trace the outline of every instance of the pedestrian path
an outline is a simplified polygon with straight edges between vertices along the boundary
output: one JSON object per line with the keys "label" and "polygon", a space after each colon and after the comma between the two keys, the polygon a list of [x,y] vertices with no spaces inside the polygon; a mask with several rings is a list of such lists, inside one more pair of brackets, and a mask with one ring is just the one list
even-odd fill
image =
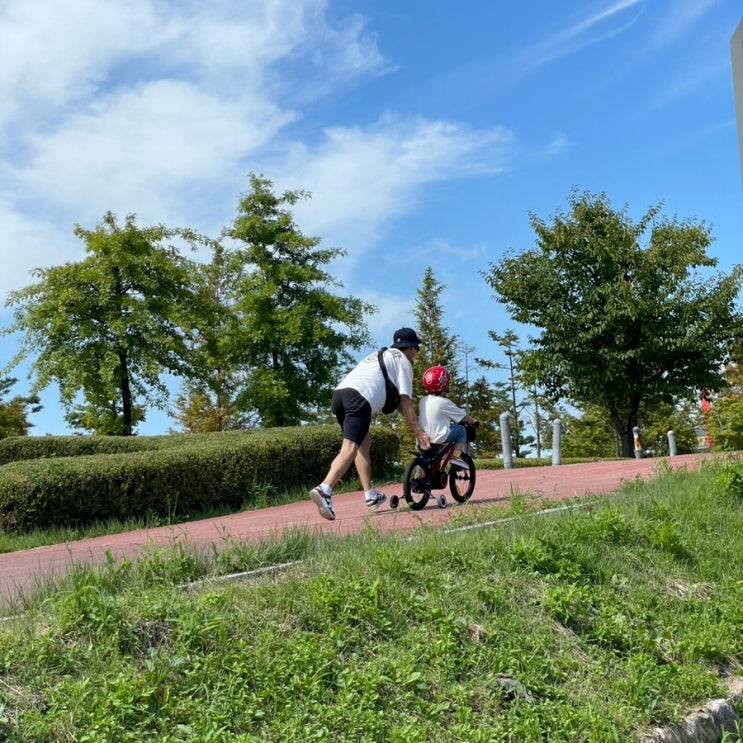
{"label": "pedestrian path", "polygon": [[[165,546],[184,540],[195,546],[209,549],[223,545],[228,540],[258,540],[277,535],[288,529],[307,528],[321,532],[341,535],[359,531],[369,522],[382,532],[410,533],[423,524],[430,526],[446,525],[459,506],[440,510],[432,499],[422,511],[412,511],[403,504],[395,511],[386,505],[372,515],[367,511],[361,491],[333,496],[336,521],[326,521],[319,516],[316,506],[310,501],[296,503],[187,523],[175,526],[144,529],[0,555],[0,605],[14,598],[20,591],[29,592],[40,581],[62,576],[75,564],[102,564],[110,556],[117,560],[121,558],[136,559],[143,549],[154,545]],[[475,492],[466,508],[505,501],[516,494],[536,496],[557,501],[583,495],[611,493],[627,481],[652,477],[660,466],[695,469],[709,454],[695,454],[664,458],[594,462],[583,464],[478,471]],[[402,495],[402,485],[393,485],[383,488],[387,495]]]}

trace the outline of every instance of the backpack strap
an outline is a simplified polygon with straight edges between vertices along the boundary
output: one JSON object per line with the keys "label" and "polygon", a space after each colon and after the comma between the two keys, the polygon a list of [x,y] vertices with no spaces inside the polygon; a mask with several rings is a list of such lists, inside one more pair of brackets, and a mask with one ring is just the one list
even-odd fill
{"label": "backpack strap", "polygon": [[380,367],[386,384],[389,385],[390,381],[388,373],[383,357],[384,352],[387,350],[387,347],[382,347],[378,352],[377,356]]}
{"label": "backpack strap", "polygon": [[379,364],[384,380],[386,397],[382,412],[389,415],[399,408],[400,396],[399,391],[395,384],[391,381],[383,358],[383,353],[388,349],[384,346],[377,354]]}

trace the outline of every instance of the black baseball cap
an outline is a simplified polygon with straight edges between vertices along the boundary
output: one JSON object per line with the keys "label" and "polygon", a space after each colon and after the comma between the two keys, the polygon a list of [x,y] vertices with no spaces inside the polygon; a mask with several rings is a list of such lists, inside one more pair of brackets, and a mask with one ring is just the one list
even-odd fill
{"label": "black baseball cap", "polygon": [[394,331],[392,348],[403,349],[410,347],[419,347],[421,342],[416,333],[412,328],[404,327]]}

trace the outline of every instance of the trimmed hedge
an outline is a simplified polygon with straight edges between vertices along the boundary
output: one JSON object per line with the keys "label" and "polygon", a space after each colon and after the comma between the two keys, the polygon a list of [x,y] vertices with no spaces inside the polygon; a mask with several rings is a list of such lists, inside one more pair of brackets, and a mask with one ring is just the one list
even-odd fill
{"label": "trimmed hedge", "polygon": [[15,461],[54,457],[68,457],[101,454],[108,454],[147,451],[181,445],[183,440],[189,436],[182,434],[169,436],[130,437],[114,436],[17,436],[0,439],[0,466]]}
{"label": "trimmed hedge", "polygon": [[[172,517],[219,507],[238,509],[249,503],[255,496],[312,486],[321,480],[340,446],[341,434],[337,425],[312,426],[162,437],[39,437],[36,444],[13,447],[13,456],[23,453],[26,458],[0,466],[0,530],[25,531],[57,525],[81,524],[114,518],[125,519],[149,514]],[[376,472],[384,472],[397,457],[400,446],[397,435],[388,429],[372,427],[372,466]],[[59,453],[73,449],[78,456],[63,456]],[[27,458],[35,452],[38,458]]]}

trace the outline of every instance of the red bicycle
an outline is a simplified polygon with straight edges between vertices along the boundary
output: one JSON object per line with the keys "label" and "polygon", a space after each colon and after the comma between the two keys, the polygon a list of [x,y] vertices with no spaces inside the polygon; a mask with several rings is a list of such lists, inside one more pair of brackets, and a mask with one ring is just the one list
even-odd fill
{"label": "red bicycle", "polygon": [[[446,468],[453,456],[454,444],[448,443],[436,445],[428,450],[418,450],[406,469],[403,484],[403,496],[412,510],[420,510],[424,508],[435,490],[444,490],[448,486],[452,497],[459,503],[464,503],[469,500],[474,490],[476,479],[476,470],[474,462],[469,452],[469,443],[475,440],[476,432],[476,425],[466,425],[467,435],[467,442],[459,459],[465,466],[452,464],[447,473]],[[445,493],[436,497],[439,508],[447,508],[448,502]],[[390,496],[390,507],[395,510],[401,501],[398,495]]]}

